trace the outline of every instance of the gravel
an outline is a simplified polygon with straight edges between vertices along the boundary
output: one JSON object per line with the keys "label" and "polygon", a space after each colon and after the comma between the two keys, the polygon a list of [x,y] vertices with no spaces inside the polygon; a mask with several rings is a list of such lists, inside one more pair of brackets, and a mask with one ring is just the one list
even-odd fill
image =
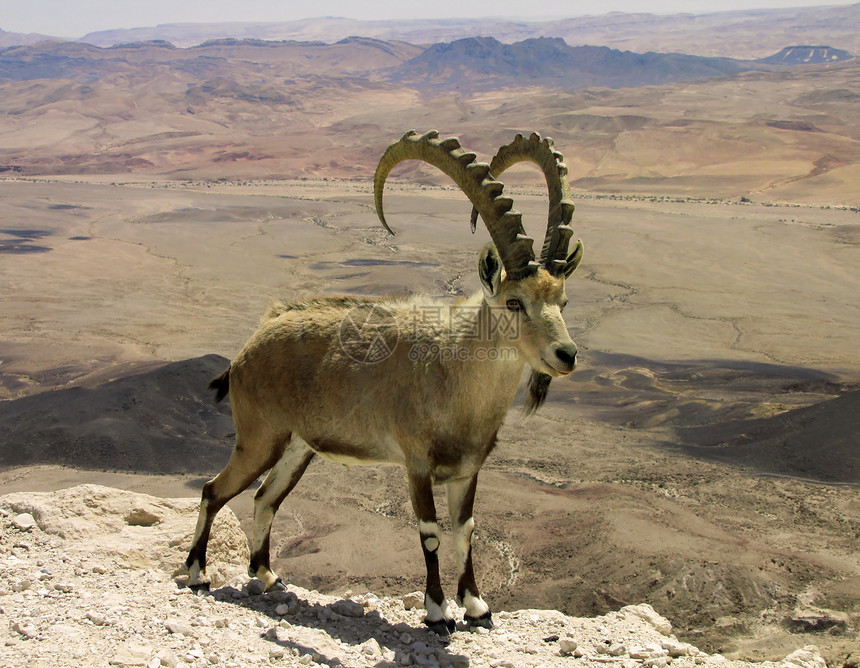
{"label": "gravel", "polygon": [[[221,561],[222,583],[208,592],[192,593],[166,564],[181,564],[194,524],[194,505],[89,485],[50,494],[17,494],[0,497],[0,659],[0,667],[67,667],[136,666],[178,668],[269,666],[381,666],[504,667],[573,666],[589,668],[697,668],[753,667],[765,668],[827,668],[815,646],[801,647],[781,662],[747,663],[707,654],[673,636],[670,623],[647,605],[628,606],[597,618],[572,618],[554,610],[500,611],[494,614],[496,628],[470,631],[461,623],[449,640],[440,638],[422,626],[423,613],[413,592],[399,598],[379,597],[371,593],[340,598],[288,585],[288,591],[261,592],[260,583],[242,575],[229,550],[211,556]],[[225,508],[227,531],[239,531],[238,523]],[[465,612],[451,601],[451,610],[459,620]],[[27,507],[33,522],[21,517]]]}

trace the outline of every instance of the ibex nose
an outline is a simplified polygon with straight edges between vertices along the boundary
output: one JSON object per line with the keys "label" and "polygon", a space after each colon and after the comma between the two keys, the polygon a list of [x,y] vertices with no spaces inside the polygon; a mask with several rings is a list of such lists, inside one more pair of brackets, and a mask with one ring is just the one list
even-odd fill
{"label": "ibex nose", "polygon": [[572,370],[576,366],[577,350],[576,346],[571,344],[572,345],[556,348],[556,355],[563,364]]}

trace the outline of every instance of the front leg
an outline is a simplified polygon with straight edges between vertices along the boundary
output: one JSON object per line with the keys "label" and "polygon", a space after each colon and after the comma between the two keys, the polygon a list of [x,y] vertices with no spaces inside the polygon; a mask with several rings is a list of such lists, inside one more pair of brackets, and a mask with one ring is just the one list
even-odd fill
{"label": "front leg", "polygon": [[439,571],[438,554],[440,543],[440,533],[437,520],[432,488],[432,482],[428,473],[416,473],[410,470],[409,475],[410,496],[418,522],[421,541],[427,572],[427,578],[425,594],[425,606],[427,613],[424,622],[431,630],[442,636],[448,636],[455,628],[455,622],[449,611],[442,588]]}
{"label": "front leg", "polygon": [[477,474],[471,478],[451,481],[447,483],[448,503],[454,537],[455,552],[457,556],[459,569],[457,601],[466,608],[465,620],[470,627],[481,626],[487,628],[493,628],[492,616],[489,607],[481,597],[475,579],[472,561],[471,540],[475,524],[473,516],[473,509],[477,480]]}

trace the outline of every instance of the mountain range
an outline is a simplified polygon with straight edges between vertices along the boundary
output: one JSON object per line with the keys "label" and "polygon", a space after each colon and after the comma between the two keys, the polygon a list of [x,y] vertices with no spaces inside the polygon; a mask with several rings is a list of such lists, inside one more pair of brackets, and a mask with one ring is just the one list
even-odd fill
{"label": "mountain range", "polygon": [[[796,20],[805,15],[809,26],[838,24],[837,17],[848,18],[830,34],[840,40],[858,6],[821,9],[814,20],[806,13],[745,13],[749,25],[759,25],[768,15],[776,28],[753,49],[730,46],[753,37],[745,24],[722,33],[724,56],[716,57],[652,49],[644,52],[605,46],[572,45],[572,38],[541,36],[512,41],[487,35],[424,44],[365,37],[307,41],[222,37],[187,47],[162,39],[104,46],[57,40],[0,49],[0,171],[20,174],[153,173],[177,178],[364,177],[373,172],[380,147],[410,128],[455,132],[489,147],[509,141],[512,132],[538,128],[568,148],[571,180],[588,188],[643,187],[685,192],[706,183],[708,193],[733,194],[766,188],[770,195],[790,187],[793,196],[854,203],[857,124],[855,92],[860,65],[842,41],[816,41]],[[755,58],[746,56],[774,38],[779,45]],[[663,22],[664,36],[689,19],[676,16],[680,23]],[[762,142],[769,148],[765,165],[755,158]],[[622,26],[622,16],[594,18],[596,24],[606,20]],[[817,183],[815,193],[797,191],[805,183]],[[639,26],[642,16],[624,15]],[[711,14],[692,23],[717,20]],[[322,146],[333,156],[320,158]]]}
{"label": "mountain range", "polygon": [[[598,45],[639,52],[681,52],[705,56],[722,56],[746,59],[766,57],[789,44],[828,44],[854,52],[860,51],[860,3],[849,5],[731,11],[697,14],[688,13],[661,15],[646,13],[614,13],[560,18],[556,20],[446,19],[364,21],[337,17],[325,17],[282,22],[258,23],[184,23],[91,32],[75,40],[99,46],[112,46],[123,43],[164,40],[181,47],[195,46],[209,40],[226,38],[336,42],[347,37],[358,35],[388,41],[404,41],[414,44],[427,45],[470,37],[491,36],[507,44],[538,37],[558,37],[573,45]],[[50,38],[46,35],[5,33],[0,29],[0,46],[28,44]]]}
{"label": "mountain range", "polygon": [[[151,77],[160,72],[171,72],[189,80],[189,91],[195,88],[194,81],[202,81],[207,92],[230,89],[230,96],[283,103],[285,92],[268,93],[257,85],[244,89],[241,80],[250,76],[357,76],[369,81],[414,87],[420,90],[447,88],[463,90],[494,89],[511,85],[547,85],[568,90],[590,87],[620,88],[699,80],[782,66],[851,60],[849,52],[829,47],[790,47],[768,58],[751,61],[670,53],[636,53],[600,46],[569,46],[563,39],[545,37],[529,39],[507,45],[492,37],[470,37],[424,48],[404,43],[352,37],[335,43],[222,39],[209,41],[195,47],[179,48],[163,40],[103,47],[71,42],[50,42],[0,49],[0,77],[13,80],[64,79],[90,84],[112,75]],[[225,84],[224,76],[232,79],[233,84]]]}

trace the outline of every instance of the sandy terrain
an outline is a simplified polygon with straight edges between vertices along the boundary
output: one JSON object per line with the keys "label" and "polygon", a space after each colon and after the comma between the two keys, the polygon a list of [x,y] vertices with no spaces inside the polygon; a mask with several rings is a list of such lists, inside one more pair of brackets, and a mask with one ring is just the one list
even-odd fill
{"label": "sandy terrain", "polygon": [[[769,417],[848,394],[858,384],[860,225],[857,212],[810,206],[766,206],[714,200],[701,191],[702,201],[652,197],[578,195],[575,226],[586,245],[586,259],[569,286],[568,326],[582,350],[582,369],[553,386],[547,407],[528,421],[514,408],[482,477],[477,502],[477,569],[488,598],[496,608],[546,607],[577,615],[595,614],[645,600],[672,621],[679,635],[702,648],[744,658],[777,658],[812,642],[837,665],[857,641],[860,503],[855,480],[839,480],[840,459],[827,460],[817,470],[770,471],[757,460],[740,469],[731,449],[716,463],[696,454],[702,433],[730,422]],[[120,375],[151,370],[153,360],[182,360],[213,352],[229,358],[242,346],[269,300],[342,293],[376,294],[404,290],[441,295],[476,290],[475,256],[488,235],[468,233],[468,202],[454,189],[392,183],[387,194],[389,221],[399,234],[390,239],[378,225],[365,181],[298,181],[196,184],[108,177],[0,181],[0,360],[0,398],[10,400],[72,385],[95,388]],[[276,566],[292,583],[334,594],[350,589],[395,596],[417,589],[424,575],[402,471],[394,468],[346,468],[316,462],[282,510],[272,533]],[[59,489],[84,480],[167,496],[195,496],[211,470],[210,464],[191,477],[149,476],[39,467],[2,472],[0,491]],[[538,188],[512,188],[529,230],[539,236],[545,204]],[[796,633],[805,613],[833,622],[827,631]],[[248,529],[250,491],[231,504]],[[838,419],[856,425],[856,405]],[[856,464],[856,444],[842,461]],[[180,446],[159,456],[183,457]]]}
{"label": "sandy terrain", "polygon": [[[77,174],[134,175],[139,179],[206,180],[357,178],[364,186],[385,146],[410,128],[456,134],[485,160],[516,132],[538,130],[553,137],[567,159],[570,179],[578,189],[599,193],[746,198],[759,203],[805,203],[857,208],[860,201],[856,185],[860,158],[857,95],[860,66],[858,59],[827,65],[799,66],[776,72],[753,72],[699,82],[612,90],[600,87],[573,91],[571,85],[513,84],[503,71],[489,78],[490,92],[470,92],[474,75],[464,65],[463,83],[441,89],[385,79],[386,73],[409,54],[385,54],[384,68],[377,59],[381,51],[358,40],[336,47],[208,47],[205,55],[161,48],[63,52],[84,46],[43,47],[18,59],[24,63],[66,56],[69,67],[53,79],[0,79],[0,173],[31,175]],[[423,182],[441,184],[445,180],[431,170],[411,169]],[[323,50],[312,58],[297,58],[296,49]]]}

